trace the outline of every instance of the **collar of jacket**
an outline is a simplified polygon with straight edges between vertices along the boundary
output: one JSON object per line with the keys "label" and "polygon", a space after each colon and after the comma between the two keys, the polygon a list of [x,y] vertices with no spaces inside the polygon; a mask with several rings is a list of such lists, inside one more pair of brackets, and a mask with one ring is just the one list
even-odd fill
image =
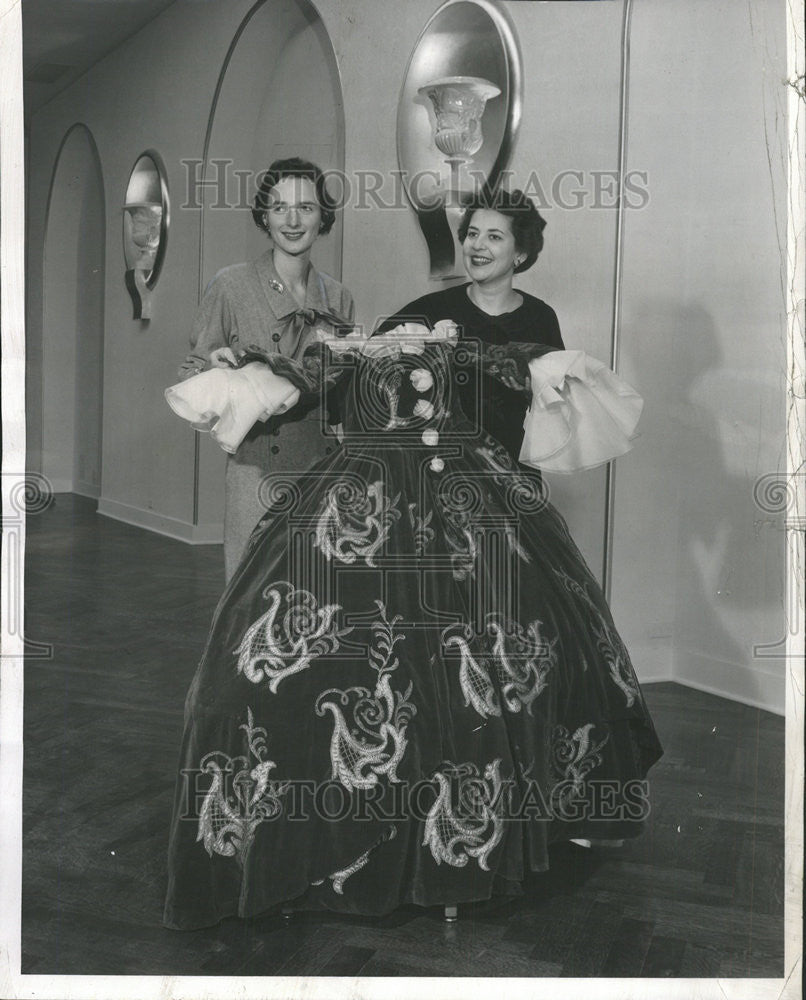
{"label": "collar of jacket", "polygon": [[[300,306],[276,270],[273,259],[273,250],[269,249],[254,262],[263,289],[273,313],[279,319],[286,318],[300,311]],[[318,271],[310,263],[307,275],[304,309],[317,311],[324,314],[332,312],[324,284]]]}

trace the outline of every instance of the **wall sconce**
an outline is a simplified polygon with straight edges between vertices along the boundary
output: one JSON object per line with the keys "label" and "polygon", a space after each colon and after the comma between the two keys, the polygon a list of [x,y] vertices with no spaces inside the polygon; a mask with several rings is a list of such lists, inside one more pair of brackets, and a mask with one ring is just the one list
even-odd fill
{"label": "wall sconce", "polygon": [[408,63],[398,105],[397,134],[398,158],[402,180],[429,250],[431,279],[450,279],[459,276],[456,233],[462,206],[471,194],[483,188],[495,190],[510,159],[521,117],[522,93],[521,61],[513,26],[495,0],[447,0],[427,22],[414,47]]}
{"label": "wall sconce", "polygon": [[476,77],[453,76],[433,81],[417,90],[419,94],[427,96],[432,103],[435,115],[434,144],[445,156],[451,171],[451,183],[447,198],[448,203],[461,204],[459,170],[462,165],[472,162],[474,155],[482,148],[484,140],[481,125],[487,101],[501,94],[500,89],[489,81]]}
{"label": "wall sconce", "polygon": [[161,160],[156,152],[150,151],[139,157],[130,175],[123,212],[123,238],[127,288],[132,298],[135,319],[149,320],[151,316],[152,292],[158,279],[165,254],[169,221],[169,203],[166,174]]}

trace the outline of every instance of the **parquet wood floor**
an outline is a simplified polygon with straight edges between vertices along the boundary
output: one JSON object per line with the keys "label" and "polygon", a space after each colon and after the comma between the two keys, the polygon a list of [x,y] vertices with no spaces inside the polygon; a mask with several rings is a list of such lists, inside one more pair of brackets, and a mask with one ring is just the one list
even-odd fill
{"label": "parquet wood floor", "polygon": [[379,920],[323,914],[297,915],[288,925],[275,916],[251,921],[232,919],[204,931],[176,932],[161,927],[166,842],[185,697],[222,583],[222,555],[219,546],[192,547],[96,515],[93,501],[59,494],[51,508],[27,521],[26,636],[53,645],[53,657],[26,663],[23,868],[23,973],[49,974],[466,976],[779,977],[783,970],[783,859],[784,721],[774,715],[669,683],[648,685],[645,690],[666,754],[652,772],[652,816],[644,837],[618,850],[590,850],[570,844],[555,848],[551,872],[536,877],[522,900],[461,907],[458,923],[443,923],[440,911],[407,907]]}

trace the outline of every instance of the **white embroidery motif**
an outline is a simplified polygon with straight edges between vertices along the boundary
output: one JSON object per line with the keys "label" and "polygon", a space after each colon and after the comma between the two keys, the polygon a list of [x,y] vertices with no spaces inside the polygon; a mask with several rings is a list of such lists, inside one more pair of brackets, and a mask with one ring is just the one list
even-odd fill
{"label": "white embroidery motif", "polygon": [[[330,874],[328,878],[332,881],[332,889],[336,894],[344,895],[344,884],[347,879],[365,866],[369,861],[371,856],[380,845],[393,839],[397,833],[397,828],[391,825],[373,846],[345,868]],[[317,886],[323,884],[325,880],[321,879],[311,884]]]}
{"label": "white embroidery motif", "polygon": [[[470,858],[476,859],[481,870],[489,871],[488,856],[502,839],[504,826],[501,811],[500,792],[502,783],[500,776],[500,758],[486,765],[483,779],[474,764],[469,762],[461,765],[449,765],[434,775],[438,785],[438,795],[426,818],[422,846],[428,846],[437,864],[444,862],[454,867],[464,867]],[[459,781],[458,802],[453,801],[452,790]]]}
{"label": "white embroidery motif", "polygon": [[[527,514],[533,514],[545,509],[549,500],[545,485],[535,471],[525,472],[516,464],[503,446],[488,437],[485,445],[476,447],[475,451],[492,471],[492,480],[506,491],[506,506],[509,511]],[[525,562],[531,560],[514,537],[510,537],[508,532],[511,547]]]}
{"label": "white embroidery motif", "polygon": [[453,551],[451,555],[452,574],[455,580],[461,581],[473,576],[475,569],[475,562],[477,554],[477,545],[471,529],[472,524],[470,514],[466,511],[452,509],[449,505],[442,508],[445,539]]}
{"label": "white embroidery motif", "polygon": [[591,626],[597,640],[597,649],[607,664],[611,678],[624,694],[627,708],[631,707],[640,693],[637,680],[632,669],[626,648],[620,637],[609,625],[585,588],[562,571],[554,569],[554,574],[559,576],[567,590],[582,600],[595,616],[597,623]]}
{"label": "white embroidery motif", "polygon": [[384,372],[381,382],[382,391],[386,397],[389,413],[389,417],[386,426],[382,429],[386,431],[392,430],[406,422],[398,416],[399,398],[399,391],[402,379],[401,369],[397,366],[390,371]]}
{"label": "white embroidery motif", "polygon": [[593,631],[597,638],[597,648],[607,664],[612,680],[624,693],[627,707],[631,707],[639,694],[637,681],[630,667],[626,648],[618,635],[610,629],[606,622],[602,618],[599,627],[594,626]]}
{"label": "white embroidery motif", "polygon": [[391,526],[401,516],[397,506],[400,496],[399,492],[392,500],[385,494],[381,480],[371,484],[342,481],[328,489],[321,512],[318,517],[314,544],[319,547],[327,559],[335,558],[344,563],[351,564],[362,557],[368,567],[375,567],[374,556],[387,540]]}
{"label": "white embroidery motif", "polygon": [[520,543],[512,526],[506,525],[505,530],[508,543],[511,551],[515,553],[523,562],[532,563],[531,557],[526,550]]}
{"label": "white embroidery motif", "polygon": [[[446,541],[453,550],[451,554],[452,576],[459,581],[474,577],[478,546],[473,531],[473,522],[471,513],[446,507],[443,510],[443,524]],[[504,524],[504,533],[511,552],[528,564],[533,560],[520,543],[511,524]]]}
{"label": "white embroidery motif", "polygon": [[[200,811],[197,838],[211,857],[214,853],[229,857],[235,856],[240,864],[244,863],[257,827],[262,823],[276,817],[283,810],[280,798],[287,790],[288,784],[269,780],[269,774],[276,766],[274,761],[267,759],[266,729],[255,726],[251,708],[247,708],[247,723],[238,727],[246,732],[250,755],[258,762],[250,768],[250,756],[231,757],[221,751],[213,751],[205,755],[200,762],[200,770],[212,775],[212,784],[207,792]],[[234,775],[231,779],[227,789],[227,778]]]}
{"label": "white embroidery motif", "polygon": [[314,658],[338,651],[340,638],[353,630],[349,628],[339,629],[334,618],[341,608],[337,603],[318,607],[316,597],[308,591],[296,588],[286,580],[271,584],[262,595],[271,601],[269,609],[247,629],[236,652],[238,657],[237,670],[254,684],[269,678],[269,690],[274,694],[283,679],[307,668]]}
{"label": "white embroidery motif", "polygon": [[446,638],[443,632],[443,640],[445,648],[458,647],[461,658],[459,673],[460,684],[464,697],[466,706],[471,706],[483,718],[491,716],[500,716],[502,712],[497,695],[487,669],[472,653],[467,637],[461,634],[450,635]]}
{"label": "white embroidery motif", "polygon": [[[475,654],[471,647],[472,631],[466,626],[460,626],[460,632],[455,632],[456,626],[451,626],[443,632],[443,643],[446,648],[457,646],[461,657],[459,677],[466,704],[484,718],[503,714],[496,686],[500,687],[505,707],[512,712],[518,712],[525,706],[530,715],[532,703],[547,686],[549,673],[557,664],[557,637],[548,640],[542,632],[542,622],[538,620],[531,621],[525,628],[519,623],[489,613],[485,622],[485,634],[477,640],[481,651]],[[489,668],[496,672],[498,685],[494,685]]]}
{"label": "white embroidery motif", "polygon": [[[346,690],[330,689],[322,692],[316,700],[316,714],[323,717],[328,710],[335,720],[330,745],[332,777],[351,789],[368,788],[378,783],[378,775],[386,775],[390,781],[398,781],[396,770],[403,757],[408,744],[406,733],[409,721],[416,713],[416,706],[408,700],[412,690],[411,681],[403,693],[391,689],[390,677],[400,664],[394,653],[394,645],[405,638],[402,632],[394,632],[401,615],[388,622],[383,602],[376,600],[381,617],[372,624],[373,644],[369,652],[369,666],[378,673],[374,693],[364,687],[351,687]],[[348,722],[340,705],[351,710],[352,726]]]}
{"label": "white embroidery motif", "polygon": [[500,484],[506,484],[513,474],[518,475],[518,470],[505,448],[488,437],[486,445],[475,447],[476,452],[493,471],[501,474],[495,478]]}
{"label": "white embroidery motif", "polygon": [[433,511],[429,511],[423,519],[417,512],[417,504],[413,502],[408,503],[409,518],[414,535],[415,551],[417,555],[424,555],[430,543],[434,540],[435,532],[430,526],[433,514]]}
{"label": "white embroidery motif", "polygon": [[571,735],[567,728],[559,724],[554,727],[552,734],[552,763],[555,774],[561,783],[565,783],[567,787],[561,787],[559,798],[563,805],[580,793],[586,775],[602,762],[601,748],[608,742],[609,734],[600,743],[592,743],[590,732],[593,728],[593,722],[580,727]]}
{"label": "white embroidery motif", "polygon": [[511,552],[527,564],[533,560],[519,541],[513,522],[518,513],[533,513],[543,505],[538,490],[526,477],[493,462],[491,448],[475,448],[478,453],[484,455],[501,474],[484,473],[480,475],[454,474],[437,493],[435,498],[440,510],[446,541],[453,551],[451,558],[454,580],[473,578],[478,553],[478,534],[484,527],[485,510],[491,507],[496,511],[502,503],[490,488],[490,481],[504,487],[506,495],[504,506],[511,516],[504,519],[495,518],[501,525],[495,524],[494,531],[495,536],[502,528]]}

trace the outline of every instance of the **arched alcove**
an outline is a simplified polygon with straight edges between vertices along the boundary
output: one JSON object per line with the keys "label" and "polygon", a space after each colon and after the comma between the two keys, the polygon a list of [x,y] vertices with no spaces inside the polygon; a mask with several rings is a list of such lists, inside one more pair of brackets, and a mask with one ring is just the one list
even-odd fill
{"label": "arched alcove", "polygon": [[[203,168],[206,183],[197,197],[203,207],[200,264],[201,291],[220,268],[254,258],[269,248],[266,236],[254,224],[248,205],[255,191],[255,179],[275,158],[296,155],[314,161],[327,171],[344,171],[344,117],[341,85],[333,47],[321,18],[309,0],[259,0],[240,24],[222,67],[208,123]],[[199,440],[195,523],[212,524],[223,518],[223,454],[208,440]],[[311,258],[317,269],[341,278],[342,222],[340,213],[332,231],[315,245]]]}
{"label": "arched alcove", "polygon": [[[226,179],[226,201],[236,210],[222,208],[218,189],[208,185],[203,189],[202,278],[205,285],[221,267],[257,256],[267,248],[266,236],[255,227],[247,205],[255,189],[255,177],[278,157],[296,155],[313,160],[326,170],[342,170],[344,162],[344,132],[341,87],[333,49],[324,25],[310,0],[263,0],[255,5],[241,24],[222,68],[208,126],[204,166],[207,181]],[[341,273],[341,221],[313,250],[314,265],[338,278]]]}
{"label": "arched alcove", "polygon": [[104,282],[105,278],[105,205],[102,173],[95,141],[89,129],[81,123],[71,126],[62,141],[54,167],[46,216],[43,269],[42,396],[42,469],[56,491],[71,491],[94,497],[100,496],[103,397]]}

